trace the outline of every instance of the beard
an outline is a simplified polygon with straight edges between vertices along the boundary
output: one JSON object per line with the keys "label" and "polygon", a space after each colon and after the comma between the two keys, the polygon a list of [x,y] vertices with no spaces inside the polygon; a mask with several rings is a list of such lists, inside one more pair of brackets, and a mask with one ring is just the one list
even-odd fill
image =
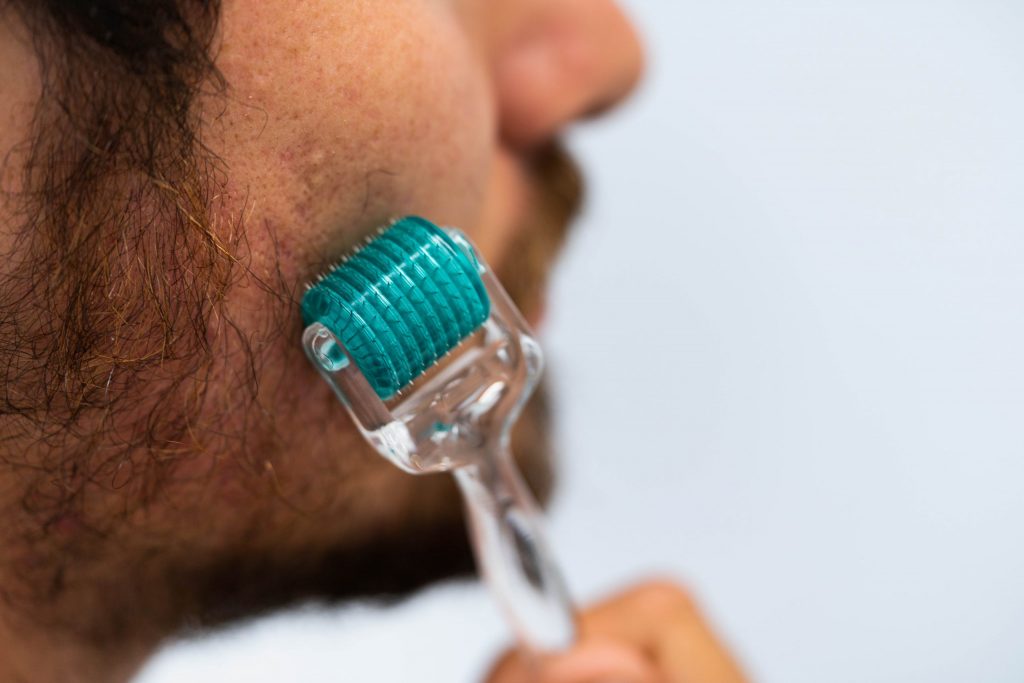
{"label": "beard", "polygon": [[[235,335],[235,343],[211,344],[225,327],[235,329],[228,316],[198,308],[163,329],[163,336],[181,345],[180,359],[162,359],[157,377],[130,378],[116,366],[85,362],[93,376],[82,382],[101,405],[118,407],[133,420],[126,430],[114,411],[90,411],[84,398],[72,407],[77,413],[48,431],[54,454],[22,472],[21,523],[9,527],[8,552],[0,594],[33,627],[71,634],[104,649],[159,640],[171,632],[208,628],[306,600],[332,603],[355,598],[395,599],[435,581],[470,573],[474,567],[458,493],[450,476],[409,477],[384,461],[360,441],[328,446],[286,424],[272,407],[293,411],[305,399],[281,389],[295,363],[303,363],[296,326],[280,322],[297,316],[294,291],[284,284],[262,283],[271,313],[262,339],[251,330]],[[562,148],[554,144],[539,149],[527,165],[533,194],[505,261],[494,264],[498,277],[528,320],[537,318],[550,271],[581,201],[582,183],[577,168]],[[512,450],[528,484],[542,503],[548,500],[555,485],[548,392],[543,382],[512,431]],[[343,411],[323,385],[312,421],[327,424],[345,419]],[[188,290],[165,292],[166,298],[200,302],[211,297]],[[245,279],[226,272],[217,276],[226,289]],[[28,439],[45,444],[38,431],[25,431]]]}
{"label": "beard", "polygon": [[[462,500],[451,476],[430,475],[415,479],[405,522],[373,534],[356,543],[306,547],[304,552],[281,553],[272,548],[260,553],[236,552],[213,556],[188,582],[198,601],[192,616],[194,625],[212,626],[309,599],[328,604],[360,598],[393,601],[436,581],[471,575],[475,565],[462,512]],[[527,165],[532,199],[507,253],[511,256],[493,266],[507,292],[527,319],[537,319],[542,308],[549,276],[582,202],[583,182],[577,165],[560,144],[552,143],[538,149]],[[546,506],[555,490],[555,461],[552,445],[552,420],[549,382],[542,380],[511,432],[511,451],[524,479],[542,506]]]}
{"label": "beard", "polygon": [[[401,524],[379,528],[357,542],[315,543],[284,552],[274,547],[247,546],[210,554],[204,562],[174,569],[182,587],[194,600],[190,616],[191,626],[210,627],[307,600],[330,604],[358,598],[392,601],[439,580],[469,575],[475,566],[462,513],[462,501],[451,477],[435,475],[414,479],[405,502],[410,513]],[[549,275],[582,199],[582,181],[577,167],[560,145],[552,144],[539,149],[528,166],[533,191],[532,202],[508,252],[511,257],[497,264],[495,269],[506,290],[526,317],[534,320],[542,307]],[[555,487],[555,465],[551,443],[552,423],[548,382],[541,382],[512,431],[512,453],[527,483],[542,505],[548,502]],[[308,524],[323,524],[323,520],[309,517]],[[390,469],[391,465],[381,461],[374,464]],[[333,412],[341,411],[331,398]]]}

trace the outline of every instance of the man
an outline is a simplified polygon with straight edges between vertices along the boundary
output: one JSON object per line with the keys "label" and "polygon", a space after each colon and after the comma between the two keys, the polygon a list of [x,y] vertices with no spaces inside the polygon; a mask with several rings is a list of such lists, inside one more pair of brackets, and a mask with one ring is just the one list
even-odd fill
{"label": "man", "polygon": [[[609,0],[96,0],[10,0],[0,6],[0,150],[3,154],[0,259],[0,504],[5,512],[0,560],[0,681],[122,681],[128,679],[162,639],[184,628],[217,624],[299,600],[401,593],[470,567],[458,501],[447,478],[409,478],[371,452],[299,352],[298,298],[304,284],[363,236],[392,217],[416,213],[469,231],[530,317],[537,315],[544,275],[580,195],[577,175],[554,141],[563,126],[611,107],[629,92],[640,74],[641,53],[631,27]],[[735,681],[740,675],[678,588],[667,582],[642,585],[582,614],[582,643],[569,654],[538,659],[513,651],[493,670],[492,681]],[[516,451],[535,487],[547,491],[544,406],[536,400],[516,437]]]}

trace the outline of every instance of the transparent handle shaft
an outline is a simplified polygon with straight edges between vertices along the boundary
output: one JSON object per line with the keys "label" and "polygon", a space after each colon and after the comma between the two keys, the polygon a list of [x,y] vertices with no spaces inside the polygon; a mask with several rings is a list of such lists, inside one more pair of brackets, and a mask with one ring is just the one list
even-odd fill
{"label": "transparent handle shaft", "polygon": [[528,648],[541,652],[559,651],[570,647],[576,639],[576,616],[563,579],[544,537],[539,509],[505,448],[496,456],[481,458],[479,463],[457,469],[454,473],[465,499],[471,535],[480,571],[499,601],[520,641]]}

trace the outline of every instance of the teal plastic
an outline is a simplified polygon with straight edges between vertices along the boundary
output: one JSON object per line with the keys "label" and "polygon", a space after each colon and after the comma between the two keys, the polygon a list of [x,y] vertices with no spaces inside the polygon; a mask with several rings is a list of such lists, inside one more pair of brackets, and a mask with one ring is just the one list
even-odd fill
{"label": "teal plastic", "polygon": [[423,218],[411,216],[399,220],[314,284],[304,296],[301,305],[305,325],[320,321],[340,340],[381,399],[388,400],[418,377],[468,336],[481,327],[490,315],[490,301],[475,264],[447,232]]}

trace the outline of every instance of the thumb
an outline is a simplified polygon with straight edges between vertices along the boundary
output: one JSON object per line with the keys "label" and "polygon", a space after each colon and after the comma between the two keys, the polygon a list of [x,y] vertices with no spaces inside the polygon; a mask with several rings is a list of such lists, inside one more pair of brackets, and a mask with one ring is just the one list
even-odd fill
{"label": "thumb", "polygon": [[638,652],[619,643],[598,639],[591,639],[566,653],[540,656],[521,651],[512,651],[500,660],[486,679],[487,683],[661,683],[661,678],[651,664]]}

